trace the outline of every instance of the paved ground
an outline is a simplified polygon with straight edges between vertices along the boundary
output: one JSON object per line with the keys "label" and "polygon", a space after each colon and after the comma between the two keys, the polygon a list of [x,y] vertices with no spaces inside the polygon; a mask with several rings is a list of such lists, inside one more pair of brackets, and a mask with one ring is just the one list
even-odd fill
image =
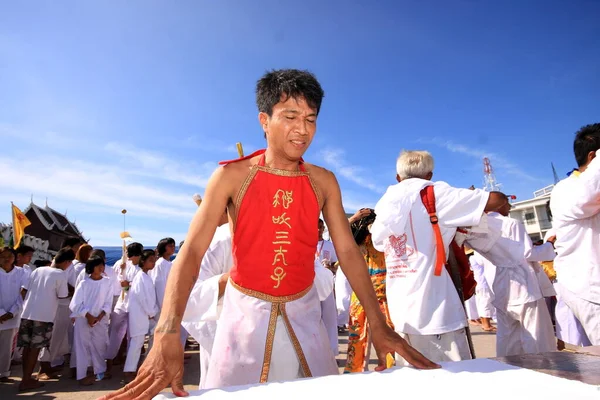
{"label": "paved ground", "polygon": [[[60,379],[47,381],[42,390],[18,394],[17,389],[21,375],[21,366],[12,366],[14,383],[0,383],[0,400],[24,399],[93,400],[111,391],[122,387],[122,373],[118,373],[119,368],[115,366],[113,379],[96,383],[92,386],[84,387],[80,386],[74,379],[70,379],[68,368],[64,372],[65,376],[61,376]],[[472,327],[472,335],[477,358],[487,358],[495,356],[495,334],[486,333],[477,327]],[[186,390],[196,390],[199,380],[199,360],[197,351],[187,351],[193,358],[186,360],[184,382]],[[341,372],[345,363],[347,344],[347,334],[339,335],[340,355],[337,357]],[[374,368],[377,364],[373,350],[369,369]]]}

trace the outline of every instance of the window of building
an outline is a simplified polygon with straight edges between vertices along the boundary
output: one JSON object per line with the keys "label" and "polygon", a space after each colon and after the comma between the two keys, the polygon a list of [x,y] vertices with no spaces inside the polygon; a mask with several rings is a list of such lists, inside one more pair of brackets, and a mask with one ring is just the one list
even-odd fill
{"label": "window of building", "polygon": [[527,224],[534,224],[536,223],[535,218],[535,213],[533,212],[525,212],[524,215],[524,219]]}

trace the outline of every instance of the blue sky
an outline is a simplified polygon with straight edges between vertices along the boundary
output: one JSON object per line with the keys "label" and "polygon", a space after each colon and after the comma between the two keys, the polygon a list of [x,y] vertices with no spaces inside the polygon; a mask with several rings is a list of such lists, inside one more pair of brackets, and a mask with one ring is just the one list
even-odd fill
{"label": "blue sky", "polygon": [[182,241],[195,208],[191,195],[204,192],[204,185],[219,160],[234,158],[236,141],[242,141],[247,153],[264,145],[254,100],[254,83],[268,69],[287,67],[308,69],[316,74],[326,91],[315,140],[305,159],[333,170],[338,175],[348,213],[362,206],[373,206],[389,184],[394,183],[395,160],[401,149],[428,149],[436,160],[435,178],[462,187],[483,185],[482,156],[489,156],[504,190],[526,200],[534,190],[552,183],[551,161],[561,177],[573,167],[572,136],[580,126],[600,120],[600,27],[597,22],[599,1],[461,1],[399,2],[301,1],[199,1],[5,2],[0,8],[0,136],[3,142],[0,187],[0,221],[10,222],[10,200],[25,209],[32,193],[38,205],[45,202],[74,219],[94,245],[118,245],[122,227],[121,208],[129,209],[128,229],[134,237],[150,247],[166,235]]}

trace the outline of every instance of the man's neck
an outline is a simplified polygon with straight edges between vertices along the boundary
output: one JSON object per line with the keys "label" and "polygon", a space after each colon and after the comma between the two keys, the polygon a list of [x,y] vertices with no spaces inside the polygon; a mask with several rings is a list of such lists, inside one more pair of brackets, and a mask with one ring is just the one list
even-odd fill
{"label": "man's neck", "polygon": [[300,160],[289,160],[284,157],[279,156],[272,151],[267,147],[265,154],[265,165],[270,168],[275,169],[283,170],[296,171],[299,169]]}
{"label": "man's neck", "polygon": [[14,266],[13,265],[9,265],[7,266],[2,266],[1,268],[5,270],[6,273],[10,273],[14,268]]}
{"label": "man's neck", "polygon": [[162,258],[167,261],[170,261],[170,257],[173,255],[165,256],[167,255],[163,255]]}
{"label": "man's neck", "polygon": [[23,263],[15,263],[15,266],[20,267],[22,267],[26,264],[22,262]]}

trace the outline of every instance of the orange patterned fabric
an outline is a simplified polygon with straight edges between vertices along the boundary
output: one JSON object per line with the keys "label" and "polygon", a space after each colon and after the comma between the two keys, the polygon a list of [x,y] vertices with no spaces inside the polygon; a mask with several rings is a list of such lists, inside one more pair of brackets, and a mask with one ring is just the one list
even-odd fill
{"label": "orange patterned fabric", "polygon": [[[347,360],[344,373],[360,372],[364,371],[366,353],[369,341],[366,317],[364,309],[353,292],[351,299]],[[393,328],[389,313],[386,295],[386,267],[384,253],[379,252],[373,247],[370,235],[368,235],[365,242],[364,246],[361,246],[365,260],[367,264],[372,283],[376,293],[382,313],[386,316],[387,324]]]}

